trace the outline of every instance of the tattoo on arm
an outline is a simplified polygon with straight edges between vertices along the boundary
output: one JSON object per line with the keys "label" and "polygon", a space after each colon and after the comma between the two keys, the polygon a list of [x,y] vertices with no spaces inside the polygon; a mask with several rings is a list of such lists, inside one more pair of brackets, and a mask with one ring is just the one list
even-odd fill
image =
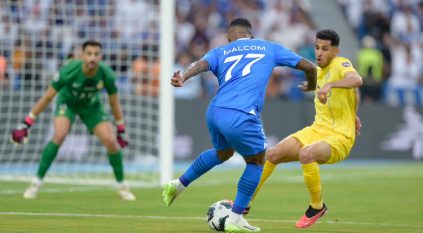
{"label": "tattoo on arm", "polygon": [[182,73],[182,75],[184,78],[186,80],[190,78],[208,70],[208,62],[203,60],[199,60],[199,61],[194,62],[188,66],[186,70]]}

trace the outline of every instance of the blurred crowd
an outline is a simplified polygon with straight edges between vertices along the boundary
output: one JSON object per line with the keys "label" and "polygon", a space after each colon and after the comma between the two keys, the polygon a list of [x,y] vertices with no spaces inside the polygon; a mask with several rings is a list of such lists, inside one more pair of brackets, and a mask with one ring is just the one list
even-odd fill
{"label": "blurred crowd", "polygon": [[[157,96],[160,84],[159,79],[160,70],[159,55],[159,0],[0,0],[0,85],[18,91],[27,88],[45,88],[58,68],[68,60],[79,58],[81,53],[80,46],[85,39],[96,39],[103,43],[104,60],[116,71],[119,87],[123,91],[142,95]],[[384,101],[404,104],[409,102],[421,104],[423,78],[423,45],[422,41],[423,15],[423,1],[411,0],[338,0],[339,5],[355,33],[361,47],[353,63],[364,79],[364,85],[361,90],[364,102]],[[314,37],[316,28],[311,19],[312,10],[308,0],[176,0],[175,25],[175,37],[176,47],[175,70],[182,70],[192,62],[200,58],[210,49],[227,43],[226,28],[229,22],[236,17],[247,17],[253,24],[253,32],[256,38],[262,38],[278,42],[314,62]],[[296,85],[304,79],[303,74],[290,69],[278,68],[273,72],[267,91],[267,98],[280,98],[296,101],[306,98]],[[184,88],[175,89],[175,98],[188,99],[213,96],[217,89],[217,81],[209,72],[198,77],[190,79]]]}
{"label": "blurred crowd", "polygon": [[356,67],[364,79],[364,84],[361,89],[363,101],[366,103],[383,100],[390,104],[399,105],[413,104],[422,106],[423,97],[423,5],[423,1],[419,0],[338,0],[343,8],[345,16],[355,32],[356,32],[357,38],[361,43],[361,48],[357,55]]}
{"label": "blurred crowd", "polygon": [[[208,50],[227,43],[226,29],[231,20],[237,17],[246,17],[252,22],[253,33],[255,37],[279,42],[290,49],[294,50],[313,61],[314,26],[309,16],[310,7],[306,1],[296,0],[231,0],[199,0],[179,0],[176,9],[176,39],[177,69],[181,69],[194,60],[201,58]],[[302,73],[296,72],[290,69],[276,69],[273,73],[267,92],[267,98],[287,98],[293,100],[303,99],[303,93],[296,88],[298,83],[303,80]],[[201,77],[188,80],[187,87],[174,90],[177,98],[194,98],[202,96],[213,96],[217,89],[217,83],[210,73],[205,73]]]}
{"label": "blurred crowd", "polygon": [[[71,59],[77,59],[81,57],[81,45],[85,40],[92,39],[99,40],[103,44],[104,61],[116,71],[119,85],[125,91],[133,91],[140,94],[145,91],[140,87],[143,82],[145,86],[158,85],[154,79],[158,72],[159,14],[159,0],[153,0],[15,0],[0,1],[0,81],[3,86],[7,85],[16,91],[28,88],[37,89],[45,88],[59,67]],[[149,90],[149,94],[154,95],[156,90]]]}

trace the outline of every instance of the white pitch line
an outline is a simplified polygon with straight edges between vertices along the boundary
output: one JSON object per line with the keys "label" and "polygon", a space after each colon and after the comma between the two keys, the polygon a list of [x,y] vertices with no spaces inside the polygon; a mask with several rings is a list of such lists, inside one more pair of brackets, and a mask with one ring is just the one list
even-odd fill
{"label": "white pitch line", "polygon": [[[102,187],[97,188],[93,187],[75,187],[71,188],[43,188],[41,192],[44,193],[52,193],[71,192],[85,192],[99,190],[105,190],[105,188],[100,188]],[[26,190],[22,189],[7,189],[3,190],[0,190],[0,195],[11,195],[20,194],[24,192]]]}
{"label": "white pitch line", "polygon": [[[30,216],[68,217],[81,217],[104,218],[111,218],[144,219],[148,219],[165,220],[163,221],[172,220],[190,221],[192,220],[205,221],[207,217],[182,217],[174,216],[176,217],[168,216],[149,216],[127,215],[101,214],[88,214],[66,213],[47,213],[25,212],[0,212],[0,215]],[[355,222],[329,221],[322,221],[317,223],[320,224],[325,223],[329,224],[350,225],[362,225],[375,226],[398,227],[406,227],[419,228],[423,229],[423,226],[417,225],[396,224],[386,223],[377,223]],[[261,219],[248,219],[253,222],[284,223],[294,223],[297,221],[291,220],[283,220]]]}

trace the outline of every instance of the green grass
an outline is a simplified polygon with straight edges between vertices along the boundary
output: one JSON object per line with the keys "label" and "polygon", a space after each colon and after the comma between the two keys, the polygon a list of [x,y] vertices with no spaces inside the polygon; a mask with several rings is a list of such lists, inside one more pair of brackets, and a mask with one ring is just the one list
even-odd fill
{"label": "green grass", "polygon": [[[37,199],[33,200],[24,200],[21,195],[28,183],[10,182],[0,182],[0,233],[71,233],[75,232],[106,233],[167,232],[171,233],[184,232],[211,232],[205,221],[205,214],[209,205],[218,200],[234,198],[237,180],[242,171],[237,168],[235,171],[221,170],[212,171],[194,183],[178,197],[172,207],[167,207],[161,202],[161,188],[141,188],[133,189],[138,199],[134,202],[126,202],[119,200],[113,189],[108,187],[78,186],[45,184]],[[297,165],[279,167],[257,198],[247,219],[254,225],[260,226],[263,232],[337,232],[372,233],[379,232],[388,233],[423,232],[423,164],[418,162],[395,164],[391,163],[379,164],[372,162],[356,164],[322,166],[323,196],[329,209],[328,213],[311,228],[299,230],[294,227],[295,222],[304,212],[308,204],[308,196],[302,178],[302,173]]]}

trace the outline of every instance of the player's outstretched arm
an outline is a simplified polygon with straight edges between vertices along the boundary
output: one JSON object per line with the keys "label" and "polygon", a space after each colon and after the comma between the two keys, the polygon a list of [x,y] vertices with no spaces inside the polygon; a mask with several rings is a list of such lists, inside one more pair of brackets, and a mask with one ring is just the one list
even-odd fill
{"label": "player's outstretched arm", "polygon": [[186,70],[181,74],[180,71],[175,71],[171,80],[171,84],[176,87],[180,87],[183,86],[183,83],[190,78],[195,76],[203,72],[208,71],[209,65],[208,61],[203,60],[199,60],[199,61],[194,62],[188,66]]}
{"label": "player's outstretched arm", "polygon": [[344,74],[344,78],[334,82],[328,83],[320,89],[318,90],[317,95],[321,103],[326,103],[327,99],[327,95],[329,92],[331,88],[356,88],[361,86],[362,84],[362,79],[360,75],[357,72],[353,71],[349,71]]}
{"label": "player's outstretched arm", "polygon": [[362,84],[362,78],[357,72],[353,71],[349,71],[344,74],[344,78],[341,79],[337,81],[330,83],[326,84],[331,86],[331,88],[356,88],[361,86]]}
{"label": "player's outstretched arm", "polygon": [[109,96],[109,102],[111,107],[112,113],[114,117],[116,122],[117,132],[117,140],[122,149],[129,145],[129,143],[125,138],[124,136],[125,132],[125,123],[124,121],[122,109],[118,93],[116,93]]}
{"label": "player's outstretched arm", "polygon": [[37,116],[42,112],[43,112],[45,108],[46,108],[56,95],[57,93],[56,89],[55,89],[51,86],[50,85],[44,94],[37,102],[32,109],[31,112]]}
{"label": "player's outstretched arm", "polygon": [[34,106],[31,111],[25,118],[22,123],[17,126],[11,133],[11,141],[14,143],[20,144],[27,141],[28,139],[29,133],[29,129],[33,124],[34,123],[36,118],[48,105],[58,92],[51,86],[49,86],[49,87],[42,97],[40,98]]}
{"label": "player's outstretched arm", "polygon": [[304,82],[298,87],[304,91],[312,91],[316,89],[317,75],[317,73],[315,65],[311,62],[305,59],[301,59],[299,63],[297,64],[295,68],[301,70],[305,72],[306,78],[307,81]]}

